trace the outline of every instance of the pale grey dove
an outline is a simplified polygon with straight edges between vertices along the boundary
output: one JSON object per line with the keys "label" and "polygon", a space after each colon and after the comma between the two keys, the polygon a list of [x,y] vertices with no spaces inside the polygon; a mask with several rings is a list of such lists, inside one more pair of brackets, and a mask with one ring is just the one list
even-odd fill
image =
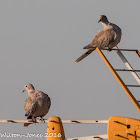
{"label": "pale grey dove", "polygon": [[[27,116],[27,119],[32,119],[33,122],[36,122],[36,117],[41,117],[42,122],[43,121],[43,117],[47,114],[49,110],[51,105],[51,101],[49,96],[41,91],[35,90],[34,86],[31,84],[26,84],[24,87],[24,88],[23,92],[27,91],[28,93],[28,97],[25,101],[25,106],[24,104],[25,111],[25,113],[26,111],[25,116]],[[30,123],[25,123],[24,126],[28,126],[29,124]]]}
{"label": "pale grey dove", "polygon": [[96,47],[100,47],[98,48],[102,49],[107,47],[110,52],[114,46],[115,47],[119,42],[120,42],[122,33],[120,28],[116,25],[112,23],[110,23],[105,15],[101,15],[100,17],[99,15],[99,21],[97,22],[101,22],[103,26],[104,27],[102,31],[98,32],[95,36],[92,42],[88,45],[83,48],[83,49],[87,49],[88,50],[75,61],[78,62],[85,58],[86,57],[96,49]]}

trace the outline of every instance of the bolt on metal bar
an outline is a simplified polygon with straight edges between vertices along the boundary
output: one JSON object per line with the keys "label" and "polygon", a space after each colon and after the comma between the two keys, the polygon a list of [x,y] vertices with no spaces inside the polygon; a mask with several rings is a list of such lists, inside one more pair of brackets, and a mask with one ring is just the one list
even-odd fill
{"label": "bolt on metal bar", "polygon": [[118,121],[114,121],[114,123],[118,123],[118,124],[126,126],[128,129],[131,127],[130,125],[122,123]]}

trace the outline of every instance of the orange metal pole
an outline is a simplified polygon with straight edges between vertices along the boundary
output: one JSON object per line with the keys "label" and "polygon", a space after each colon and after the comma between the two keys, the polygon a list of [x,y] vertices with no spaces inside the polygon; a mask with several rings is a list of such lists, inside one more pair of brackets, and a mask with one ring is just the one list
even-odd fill
{"label": "orange metal pole", "polygon": [[114,69],[105,56],[99,48],[96,48],[97,51],[103,60],[110,70],[116,79],[123,89],[133,103],[140,113],[140,105],[139,104],[131,92],[127,87],[123,81]]}
{"label": "orange metal pole", "polygon": [[135,119],[131,118],[117,116],[113,116],[109,118],[109,120],[107,130],[108,136],[108,140],[140,140],[140,130],[139,132],[140,126],[140,120]]}
{"label": "orange metal pole", "polygon": [[140,58],[140,52],[137,50],[135,51],[139,58]]}
{"label": "orange metal pole", "polygon": [[65,140],[65,136],[63,127],[61,119],[59,117],[53,116],[54,117],[50,117],[48,121],[47,129],[47,133],[46,138],[48,140]]}

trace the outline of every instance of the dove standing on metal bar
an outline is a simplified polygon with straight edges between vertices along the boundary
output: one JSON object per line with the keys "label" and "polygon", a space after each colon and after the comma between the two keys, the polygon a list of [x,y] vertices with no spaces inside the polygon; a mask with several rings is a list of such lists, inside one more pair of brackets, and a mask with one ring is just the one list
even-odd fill
{"label": "dove standing on metal bar", "polygon": [[[23,92],[27,91],[28,93],[28,97],[25,101],[25,106],[24,104],[25,111],[25,113],[26,111],[25,116],[27,116],[27,119],[32,119],[33,122],[36,122],[36,117],[40,117],[42,122],[44,121],[43,117],[47,114],[49,110],[51,105],[51,101],[49,96],[43,92],[41,91],[35,90],[34,86],[31,84],[26,84],[24,87],[24,88]],[[24,126],[27,126],[31,123],[25,123]]]}
{"label": "dove standing on metal bar", "polygon": [[120,42],[122,33],[120,28],[116,25],[112,23],[110,23],[105,15],[101,15],[100,17],[99,15],[99,21],[97,22],[101,22],[101,23],[103,26],[104,27],[103,30],[98,32],[95,36],[92,42],[88,45],[83,48],[83,49],[87,49],[88,50],[75,61],[75,62],[79,62],[80,61],[86,57],[96,49],[96,47],[101,48],[99,49],[108,48],[109,51],[111,51],[113,47],[118,46],[116,45]]}

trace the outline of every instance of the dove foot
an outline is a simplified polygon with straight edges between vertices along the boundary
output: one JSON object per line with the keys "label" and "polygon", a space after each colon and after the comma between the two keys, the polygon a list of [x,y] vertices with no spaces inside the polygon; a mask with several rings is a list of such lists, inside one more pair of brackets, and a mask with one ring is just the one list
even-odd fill
{"label": "dove foot", "polygon": [[112,48],[108,48],[108,52],[112,51]]}
{"label": "dove foot", "polygon": [[41,115],[40,119],[42,123],[45,123],[45,121],[43,117]]}

